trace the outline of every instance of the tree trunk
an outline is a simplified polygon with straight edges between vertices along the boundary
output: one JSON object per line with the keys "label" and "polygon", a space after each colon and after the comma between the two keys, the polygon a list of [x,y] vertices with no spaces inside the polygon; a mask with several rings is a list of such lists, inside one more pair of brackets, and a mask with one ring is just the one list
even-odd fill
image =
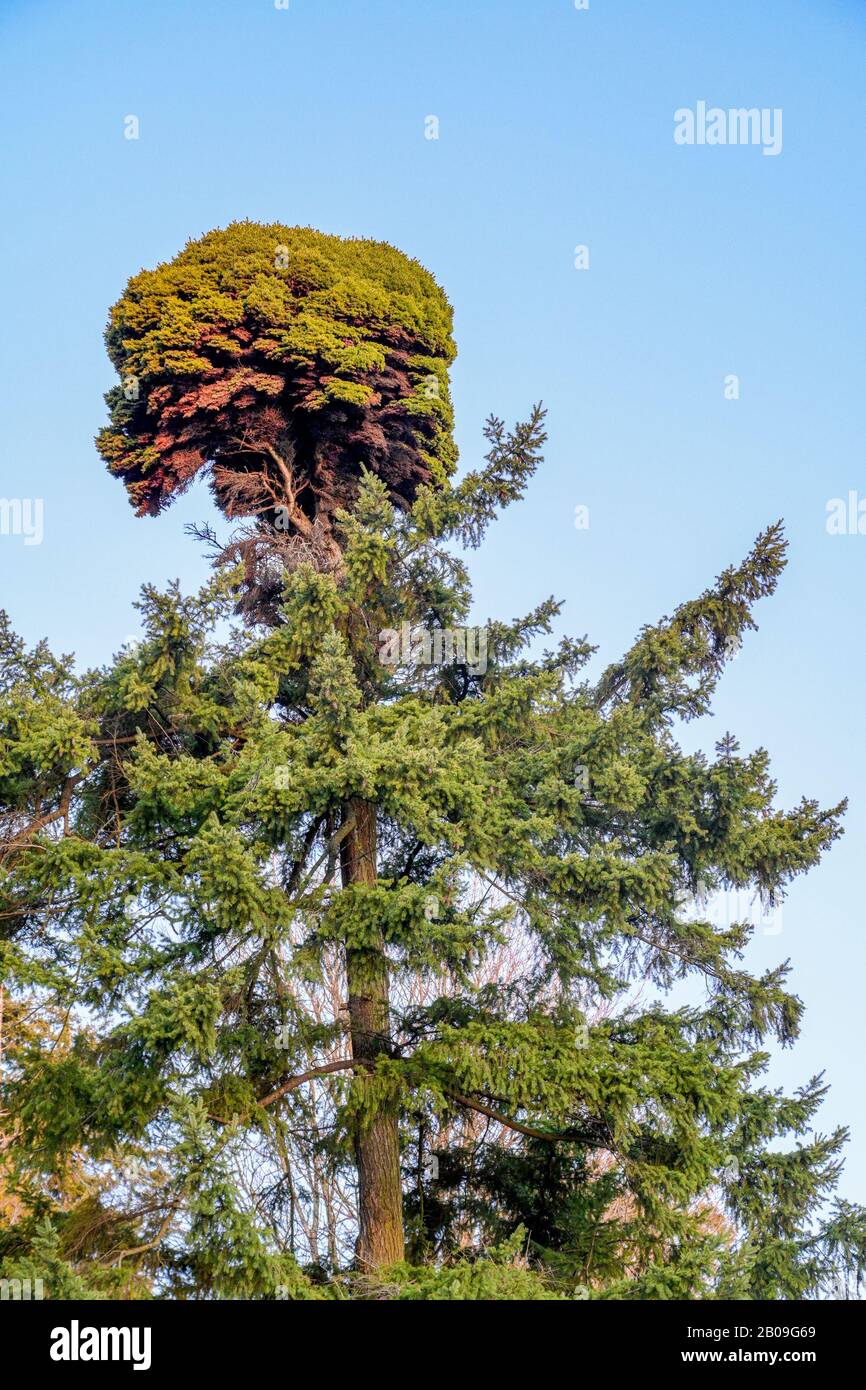
{"label": "tree trunk", "polygon": [[[370,1121],[357,1129],[354,1142],[358,1177],[359,1227],[355,1258],[360,1269],[371,1269],[403,1260],[404,1252],[399,1136],[399,1117],[396,1110],[381,1108]],[[389,1053],[388,961],[382,940],[367,950],[346,949],[346,961],[352,1057],[374,1062],[377,1056]],[[346,805],[345,818],[354,816],[355,826],[341,844],[341,873],[343,885],[372,884],[376,881],[376,829],[375,806],[356,797]],[[358,1069],[355,1083],[363,1085],[363,1069]]]}

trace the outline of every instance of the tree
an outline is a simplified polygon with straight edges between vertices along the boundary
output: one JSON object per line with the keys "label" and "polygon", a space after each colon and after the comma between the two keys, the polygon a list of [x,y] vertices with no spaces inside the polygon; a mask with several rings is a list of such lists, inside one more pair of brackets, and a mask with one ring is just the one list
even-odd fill
{"label": "tree", "polygon": [[[42,648],[31,654],[7,631],[0,713],[0,798],[8,825],[0,882],[6,979],[80,1019],[65,1054],[49,1046],[18,1056],[5,1090],[20,1167],[45,1173],[77,1144],[98,1160],[128,1145],[159,1146],[167,1176],[152,1207],[146,1243],[165,1254],[157,1289],[182,1295],[319,1297],[294,1264],[282,1214],[295,1200],[286,1138],[310,1130],[309,1085],[328,1085],[331,1129],[317,1151],[358,1171],[360,1297],[510,1297],[538,1277],[514,1259],[542,1262],[539,1297],[801,1297],[863,1267],[866,1226],[860,1207],[826,1209],[846,1134],[812,1135],[820,1078],[791,1099],[761,1086],[766,1039],[795,1040],[803,1005],[785,989],[785,964],[756,979],[741,964],[752,925],[694,920],[683,899],[731,885],[775,898],[838,837],[843,806],[777,808],[766,752],[743,753],[727,734],[711,756],[682,753],[674,726],[707,713],[724,664],[783,570],[785,542],[776,524],[705,593],[642,633],[623,659],[589,680],[589,643],[568,640],[532,659],[527,645],[549,631],[560,606],[548,599],[524,618],[467,632],[471,587],[454,542],[475,547],[499,509],[519,499],[541,456],[545,420],[539,407],[522,426],[488,420],[486,464],[454,485],[432,477],[400,495],[369,458],[329,494],[327,548],[285,547],[264,513],[254,524],[273,579],[266,604],[224,546],[214,579],[197,597],[143,590],[144,641],[102,670],[73,677]],[[441,1277],[436,1263],[453,1258],[457,1226],[485,1246],[507,1239],[499,1262]],[[522,969],[494,982],[478,967],[518,933],[528,945]],[[303,987],[335,970],[345,988],[329,1015],[312,1008]],[[702,1006],[665,1008],[664,993],[693,976],[707,985]],[[433,1262],[424,1273],[402,1266],[404,1202],[412,1222],[414,1256]],[[438,1181],[422,1175],[430,1146],[444,1135]],[[466,1118],[514,1138],[492,1151]],[[649,1002],[626,1001],[636,978],[654,987]],[[282,455],[295,493],[299,455]],[[239,603],[247,625],[222,630]],[[164,304],[160,324],[170,334],[174,310]]]}
{"label": "tree", "polygon": [[[384,243],[343,240],[302,229],[239,223],[189,245],[170,265],[136,275],[111,313],[106,338],[109,354],[125,382],[108,395],[113,424],[101,432],[97,445],[112,470],[122,477],[138,512],[155,511],[207,466],[216,500],[228,516],[254,515],[258,525],[239,547],[247,569],[247,596],[256,617],[272,613],[280,582],[272,567],[277,526],[286,534],[285,560],[298,548],[322,565],[340,566],[342,553],[332,534],[333,514],[354,498],[363,467],[376,473],[400,503],[411,503],[420,484],[443,483],[455,465],[447,368],[454,355],[449,304],[427,271]],[[402,1257],[397,1116],[382,1111],[356,1140],[363,1228],[383,1232],[370,1258],[379,1264]],[[374,1061],[387,1034],[387,981],[384,965],[350,950],[347,960],[353,1055]],[[373,809],[356,797],[346,805],[340,867],[345,884],[375,882],[376,830]]]}

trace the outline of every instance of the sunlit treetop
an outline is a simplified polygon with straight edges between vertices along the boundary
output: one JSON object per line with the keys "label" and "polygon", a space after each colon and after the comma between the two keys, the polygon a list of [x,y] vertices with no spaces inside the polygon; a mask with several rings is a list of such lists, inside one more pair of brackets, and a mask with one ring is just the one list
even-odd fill
{"label": "sunlit treetop", "polygon": [[314,230],[244,221],[192,241],[172,261],[134,275],[110,312],[106,336],[107,349],[122,381],[106,394],[112,422],[98,434],[97,448],[113,473],[122,479],[138,514],[156,514],[203,470],[208,470],[216,502],[228,517],[254,516],[271,525],[277,507],[283,508],[298,533],[314,524],[329,531],[332,512],[353,500],[363,466],[382,478],[397,505],[409,505],[421,484],[443,485],[457,463],[447,369],[455,357],[450,304],[430,273],[387,243],[326,235]]}

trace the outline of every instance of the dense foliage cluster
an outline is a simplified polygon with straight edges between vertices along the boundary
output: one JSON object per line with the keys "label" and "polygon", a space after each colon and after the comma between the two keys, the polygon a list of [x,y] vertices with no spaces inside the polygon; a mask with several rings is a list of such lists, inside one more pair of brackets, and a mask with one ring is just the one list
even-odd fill
{"label": "dense foliage cluster", "polygon": [[309,229],[240,222],[190,243],[171,263],[135,275],[110,313],[106,344],[122,380],[107,396],[112,422],[99,435],[98,447],[113,473],[122,478],[137,511],[155,513],[207,466],[217,500],[231,514],[272,517],[278,506],[288,506],[295,526],[321,518],[327,526],[335,509],[352,500],[363,466],[380,476],[397,502],[411,501],[419,484],[445,481],[456,463],[447,370],[454,356],[450,305],[428,271],[385,243],[328,236]]}

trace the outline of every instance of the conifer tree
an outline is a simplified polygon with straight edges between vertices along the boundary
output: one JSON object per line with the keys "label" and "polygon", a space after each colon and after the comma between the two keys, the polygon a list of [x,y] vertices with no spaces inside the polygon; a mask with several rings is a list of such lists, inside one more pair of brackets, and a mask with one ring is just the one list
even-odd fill
{"label": "conifer tree", "polygon": [[[141,599],[144,640],[103,669],[75,677],[42,646],[32,653],[3,628],[0,801],[6,820],[0,879],[4,971],[10,990],[35,992],[77,1021],[70,1047],[28,1046],[13,1053],[4,1094],[21,1171],[49,1173],[78,1146],[96,1161],[159,1148],[164,1173],[140,1244],[165,1253],[158,1289],[187,1295],[321,1297],[335,1289],[303,1278],[279,1234],[275,1191],[286,1197],[281,1158],[310,1086],[332,1086],[334,1162],[352,1156],[358,1177],[357,1270],[396,1297],[813,1297],[864,1267],[866,1224],[861,1208],[831,1203],[846,1132],[811,1133],[824,1084],[816,1077],[792,1098],[763,1086],[768,1040],[795,1041],[803,1004],[785,988],[786,963],[756,978],[743,964],[753,924],[695,920],[685,900],[734,886],[774,900],[834,842],[845,806],[779,808],[765,750],[745,754],[728,734],[710,756],[681,751],[676,724],[708,714],[723,667],[782,573],[786,542],[775,524],[700,597],[641,633],[624,658],[590,680],[588,642],[567,639],[533,657],[529,645],[549,633],[560,606],[550,598],[516,621],[489,621],[469,654],[470,583],[459,547],[475,548],[501,508],[519,500],[542,457],[543,410],[512,430],[491,417],[484,466],[455,483],[420,464],[401,490],[379,455],[352,445],[351,473],[319,486],[313,445],[301,464],[290,404],[270,438],[290,474],[283,494],[263,461],[272,505],[252,523],[269,590],[227,546],[211,583],[195,598],[146,586]],[[164,355],[152,384],[140,359],[142,453],[116,470],[159,501],[186,477],[158,416],[179,406],[181,381],[200,366]],[[115,313],[113,331],[173,333],[195,354],[195,332],[173,289]],[[421,1177],[431,1136],[457,1117],[479,1117],[515,1144],[459,1146],[439,1153],[439,1179]],[[318,549],[297,526],[272,543],[276,507],[291,505],[302,466],[322,507]],[[477,964],[517,932],[532,950],[518,978],[478,984]],[[457,1218],[500,1254],[439,1278]],[[346,988],[327,1020],[305,1008],[302,989],[336,959]],[[702,1004],[665,1006],[665,994],[694,978],[706,985]],[[195,444],[217,480],[222,433]],[[430,986],[421,1002],[408,1001],[400,982],[422,975]],[[528,1249],[544,1273],[535,1281],[514,1254]],[[404,1212],[411,1222],[413,1268],[404,1267]],[[201,314],[243,328],[230,305]],[[627,1003],[636,980],[652,986],[650,1001]],[[339,407],[376,413],[369,396]],[[246,623],[223,631],[238,606]]]}
{"label": "conifer tree", "polygon": [[[308,556],[321,568],[341,568],[342,552],[332,533],[334,511],[354,498],[363,469],[373,470],[403,506],[412,501],[420,484],[444,483],[455,463],[447,368],[454,354],[449,303],[428,272],[387,244],[345,240],[304,229],[246,223],[192,242],[171,264],[134,277],[111,314],[105,340],[124,383],[107,396],[113,422],[96,441],[105,460],[122,479],[137,510],[155,512],[202,469],[209,469],[214,496],[228,516],[253,515],[256,525],[236,548],[246,566],[246,604],[256,618],[273,617],[282,568]],[[384,1111],[373,1118],[356,1140],[362,1230],[380,1231],[372,1263],[388,1263],[402,1256],[397,1116]],[[349,950],[345,959],[354,1056],[375,1060],[387,1035],[387,972],[372,955]],[[340,857],[343,884],[375,884],[377,848],[374,808],[357,796],[346,801]],[[289,543],[281,550],[274,541],[279,526]]]}

